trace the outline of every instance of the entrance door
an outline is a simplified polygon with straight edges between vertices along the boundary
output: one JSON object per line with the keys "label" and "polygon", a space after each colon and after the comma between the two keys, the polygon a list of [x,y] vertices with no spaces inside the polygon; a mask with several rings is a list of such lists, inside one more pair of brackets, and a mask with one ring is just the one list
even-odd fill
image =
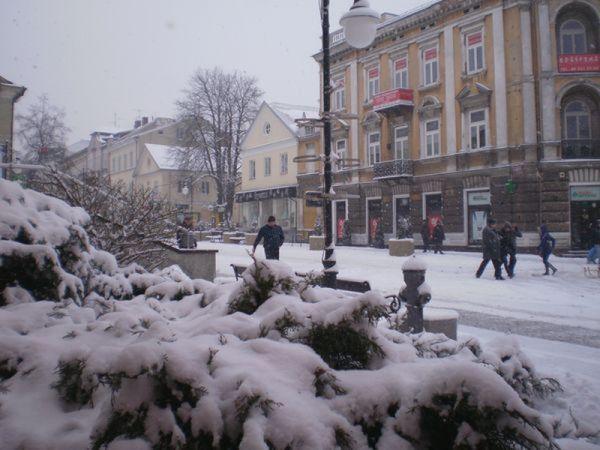
{"label": "entrance door", "polygon": [[382,216],[382,199],[373,199],[367,201],[367,209],[368,233],[369,245],[373,245],[375,238],[377,227],[381,220]]}
{"label": "entrance door", "polygon": [[442,220],[442,194],[429,194],[425,196],[425,217],[428,223],[430,236],[433,234],[433,229],[438,222]]}
{"label": "entrance door", "polygon": [[408,197],[400,197],[395,199],[395,214],[396,236],[402,238],[409,238],[412,234],[410,216],[410,206]]}
{"label": "entrance door", "polygon": [[571,222],[571,247],[574,249],[588,250],[591,246],[591,232],[594,222],[600,219],[600,185],[589,185],[587,186],[572,186],[570,194],[571,202],[571,212],[570,216]]}
{"label": "entrance door", "polygon": [[475,191],[467,193],[467,197],[468,233],[468,241],[469,245],[481,244],[482,238],[482,232],[487,223],[487,220],[491,212],[490,197],[490,191]]}
{"label": "entrance door", "polygon": [[335,201],[335,219],[336,237],[336,241],[338,245],[343,243],[344,231],[344,226],[347,216],[346,205],[346,201]]}

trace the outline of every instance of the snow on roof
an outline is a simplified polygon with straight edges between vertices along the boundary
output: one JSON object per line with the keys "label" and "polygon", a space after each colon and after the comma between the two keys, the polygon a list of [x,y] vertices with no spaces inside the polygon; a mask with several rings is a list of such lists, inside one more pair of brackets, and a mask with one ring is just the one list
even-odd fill
{"label": "snow on roof", "polygon": [[160,169],[175,170],[180,169],[176,161],[175,156],[176,151],[184,149],[182,147],[172,146],[168,145],[152,144],[144,144],[159,168]]}
{"label": "snow on roof", "polygon": [[277,115],[294,133],[298,133],[299,130],[295,120],[303,118],[319,118],[319,112],[318,108],[309,106],[285,104],[286,103],[270,103],[268,104]]}
{"label": "snow on roof", "polygon": [[70,154],[74,154],[79,152],[87,148],[91,140],[87,139],[82,139],[68,146],[67,147],[67,152]]}

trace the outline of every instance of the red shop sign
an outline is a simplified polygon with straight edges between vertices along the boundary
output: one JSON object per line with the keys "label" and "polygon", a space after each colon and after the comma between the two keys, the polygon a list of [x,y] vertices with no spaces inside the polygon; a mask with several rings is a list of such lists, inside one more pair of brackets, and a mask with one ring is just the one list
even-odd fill
{"label": "red shop sign", "polygon": [[559,72],[600,72],[600,54],[564,54],[559,56],[558,65]]}
{"label": "red shop sign", "polygon": [[368,71],[368,77],[371,78],[376,78],[379,76],[379,72],[378,68],[373,68]]}
{"label": "red shop sign", "polygon": [[482,40],[482,33],[478,32],[479,33],[475,33],[468,35],[467,40],[467,42],[469,46],[474,45],[481,42]]}
{"label": "red shop sign", "polygon": [[437,56],[437,50],[436,48],[433,48],[426,50],[424,54],[424,57],[426,61],[428,60],[435,59]]}
{"label": "red shop sign", "polygon": [[407,59],[405,58],[404,58],[397,60],[395,63],[395,69],[397,70],[401,70],[407,67]]}

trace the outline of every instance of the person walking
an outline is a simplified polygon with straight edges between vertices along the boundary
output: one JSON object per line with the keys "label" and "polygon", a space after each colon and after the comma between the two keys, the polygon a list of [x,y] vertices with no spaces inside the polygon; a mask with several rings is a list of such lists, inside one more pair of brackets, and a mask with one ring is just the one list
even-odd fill
{"label": "person walking", "polygon": [[421,230],[420,233],[422,238],[423,244],[423,252],[427,252],[429,250],[430,240],[430,233],[428,221],[427,219],[424,219],[421,226]]}
{"label": "person walking", "polygon": [[549,258],[552,254],[556,244],[556,240],[549,232],[546,224],[542,224],[540,228],[540,243],[538,247],[538,251],[543,261],[545,268],[545,273],[542,275],[549,275],[549,270],[552,270],[552,276],[557,272],[557,268],[552,265],[549,261]]}
{"label": "person walking", "polygon": [[263,240],[263,243],[266,259],[272,259],[279,260],[279,249],[282,245],[284,241],[284,234],[282,228],[276,224],[276,220],[274,216],[269,216],[266,224],[261,227],[253,245],[252,257],[253,256],[261,240]]}
{"label": "person walking", "polygon": [[591,245],[592,245],[588,253],[587,258],[587,262],[590,264],[596,263],[596,259],[599,265],[600,263],[600,218],[595,223],[591,230],[590,235]]}
{"label": "person walking", "polygon": [[482,243],[483,259],[476,273],[476,277],[480,278],[489,262],[492,261],[494,268],[494,276],[496,280],[504,280],[501,273],[501,257],[500,238],[495,228],[496,221],[492,218],[488,218],[487,225],[483,230],[482,235]]}
{"label": "person walking", "polygon": [[436,254],[438,253],[443,254],[442,248],[443,242],[445,239],[445,235],[443,227],[443,223],[440,219],[435,226],[433,230],[433,239],[434,253]]}
{"label": "person walking", "polygon": [[517,262],[516,253],[517,243],[516,241],[517,237],[523,237],[517,226],[512,226],[510,222],[506,221],[500,233],[501,253],[501,259],[509,279],[514,277],[514,270]]}

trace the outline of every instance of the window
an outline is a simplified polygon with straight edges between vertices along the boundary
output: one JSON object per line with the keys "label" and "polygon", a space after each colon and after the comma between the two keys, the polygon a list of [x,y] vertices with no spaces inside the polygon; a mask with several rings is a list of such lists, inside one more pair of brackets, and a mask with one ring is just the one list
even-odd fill
{"label": "window", "polygon": [[209,181],[202,181],[201,184],[201,193],[204,194],[209,194],[210,192],[210,185]]}
{"label": "window", "polygon": [[[305,173],[315,173],[316,169],[316,165],[315,161],[305,162]],[[305,156],[306,155],[311,155],[316,156],[316,145],[313,143],[309,143],[311,144],[306,144]]]}
{"label": "window", "polygon": [[344,168],[345,164],[344,160],[346,159],[346,139],[342,139],[335,141],[335,146],[334,146],[337,157],[337,162],[334,166],[334,170],[336,169],[340,169]]}
{"label": "window", "polygon": [[305,136],[306,135],[311,135],[315,133],[315,129],[314,126],[310,126],[308,125],[304,127]]}
{"label": "window", "polygon": [[486,132],[487,125],[486,116],[486,110],[478,110],[476,111],[469,112],[470,142],[471,149],[477,149],[485,147],[487,145]]}
{"label": "window", "polygon": [[379,91],[379,67],[375,67],[367,70],[367,100],[372,99]]}
{"label": "window", "polygon": [[252,180],[256,179],[256,164],[255,160],[250,160],[249,163],[249,179]]}
{"label": "window", "polygon": [[178,180],[177,185],[177,192],[179,193],[183,193],[183,188],[185,184],[184,180]]}
{"label": "window", "polygon": [[374,133],[369,133],[367,138],[368,142],[368,159],[369,165],[380,162],[381,158],[380,137],[380,132],[372,132]]}
{"label": "window", "polygon": [[345,109],[345,82],[343,77],[339,79],[334,81],[333,92],[333,100],[334,110],[338,111]]}
{"label": "window", "polygon": [[466,58],[465,65],[467,74],[475,73],[484,69],[484,58],[483,35],[482,31],[480,30],[465,35],[465,47],[466,51],[465,54]]}
{"label": "window", "polygon": [[269,157],[265,157],[264,160],[264,176],[270,176],[271,174],[271,158]]}
{"label": "window", "polygon": [[590,118],[591,120],[589,107],[582,100],[577,100],[567,103],[565,109],[565,121],[566,139],[590,139],[591,135]]}
{"label": "window", "polygon": [[422,61],[422,65],[423,69],[422,78],[424,86],[428,86],[434,84],[438,82],[438,54],[437,47],[432,47],[421,50]]}
{"label": "window", "polygon": [[288,153],[284,153],[280,155],[280,175],[284,175],[288,173]]}
{"label": "window", "polygon": [[266,122],[263,127],[263,132],[265,135],[269,135],[271,131],[271,126],[269,122]]}
{"label": "window", "polygon": [[439,119],[433,119],[425,122],[425,137],[426,153],[426,157],[432,157],[440,155],[440,128]]}
{"label": "window", "polygon": [[560,28],[560,32],[561,54],[583,54],[587,53],[586,30],[584,25],[578,20],[570,19],[563,23]]}
{"label": "window", "polygon": [[405,56],[398,59],[393,62],[393,72],[394,88],[399,88],[408,89],[408,60],[406,56]]}
{"label": "window", "polygon": [[402,126],[394,128],[394,159],[397,160],[403,159],[404,160],[410,159],[409,147],[408,134],[408,126]]}

